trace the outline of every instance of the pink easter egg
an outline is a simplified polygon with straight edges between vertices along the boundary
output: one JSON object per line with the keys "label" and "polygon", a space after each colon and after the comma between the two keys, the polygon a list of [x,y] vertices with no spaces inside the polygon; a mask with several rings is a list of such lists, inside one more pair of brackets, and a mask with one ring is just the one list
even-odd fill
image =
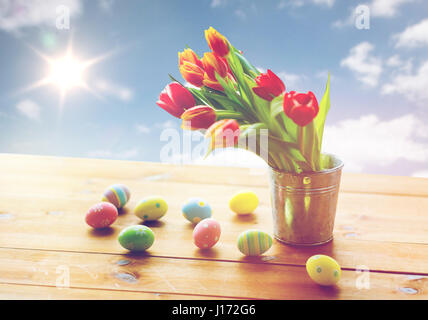
{"label": "pink easter egg", "polygon": [[193,239],[196,246],[202,249],[206,249],[212,247],[218,242],[221,232],[220,224],[215,220],[211,218],[206,218],[199,222],[195,227],[193,233]]}
{"label": "pink easter egg", "polygon": [[85,219],[87,224],[96,229],[100,228],[104,228],[109,226],[114,223],[118,216],[118,211],[116,207],[112,204],[108,202],[100,202],[90,208],[86,215]]}

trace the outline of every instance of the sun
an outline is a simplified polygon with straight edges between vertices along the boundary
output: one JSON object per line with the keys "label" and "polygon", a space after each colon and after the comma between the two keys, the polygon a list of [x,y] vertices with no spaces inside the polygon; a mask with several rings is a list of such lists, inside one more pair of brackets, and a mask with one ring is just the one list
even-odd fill
{"label": "sun", "polygon": [[57,59],[49,61],[49,65],[50,69],[47,78],[47,82],[57,86],[61,91],[67,91],[75,87],[81,87],[85,85],[84,78],[85,64],[74,57],[70,54],[69,54]]}
{"label": "sun", "polygon": [[85,74],[89,68],[114,54],[118,50],[113,50],[92,58],[85,60],[81,60],[76,57],[73,52],[72,44],[70,39],[67,49],[63,53],[63,54],[56,57],[50,57],[30,46],[29,46],[47,65],[47,70],[46,75],[42,78],[23,89],[18,92],[21,93],[33,90],[41,87],[50,86],[55,86],[59,92],[59,109],[62,110],[68,92],[76,88],[81,88],[91,93],[98,98],[102,98],[91,86],[85,79]]}

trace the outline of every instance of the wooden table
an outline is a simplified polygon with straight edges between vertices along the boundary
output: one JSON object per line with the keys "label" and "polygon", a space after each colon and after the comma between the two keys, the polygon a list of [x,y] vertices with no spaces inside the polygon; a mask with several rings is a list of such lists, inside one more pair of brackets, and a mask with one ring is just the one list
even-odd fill
{"label": "wooden table", "polygon": [[[274,241],[272,248],[260,258],[245,258],[237,249],[236,242],[238,235],[246,229],[257,228],[272,233],[272,224],[267,174],[258,170],[196,166],[180,166],[151,163],[47,157],[2,154],[0,160],[0,299],[241,299],[428,299],[428,179],[357,174],[344,174],[339,199],[334,240],[327,245],[307,248],[289,247]],[[117,237],[122,228],[141,222],[131,211],[138,200],[152,194],[164,195],[169,205],[169,211],[161,221],[149,224],[156,236],[155,243],[146,254],[129,254],[118,244]],[[181,214],[181,205],[187,198],[196,196],[205,198],[213,207],[213,216],[221,223],[222,233],[219,243],[211,250],[205,252],[196,248],[192,241],[192,226]],[[131,189],[131,200],[111,228],[103,231],[94,231],[85,224],[84,217],[89,207],[100,200],[103,190],[112,183],[124,183]],[[337,287],[323,288],[312,282],[305,271],[305,263],[308,257],[318,253],[327,254],[337,259],[343,270],[342,278]],[[259,195],[260,204],[254,215],[240,218],[231,213],[227,203],[231,194],[242,189],[251,189]]]}

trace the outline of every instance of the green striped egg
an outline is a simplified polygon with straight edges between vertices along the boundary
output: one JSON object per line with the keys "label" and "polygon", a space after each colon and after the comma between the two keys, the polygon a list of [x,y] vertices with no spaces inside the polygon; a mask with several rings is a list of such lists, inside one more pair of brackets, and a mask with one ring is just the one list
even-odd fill
{"label": "green striped egg", "polygon": [[238,248],[244,255],[249,256],[255,256],[260,255],[267,251],[272,245],[272,239],[270,235],[265,232],[253,229],[252,230],[248,230],[240,234],[238,238]]}

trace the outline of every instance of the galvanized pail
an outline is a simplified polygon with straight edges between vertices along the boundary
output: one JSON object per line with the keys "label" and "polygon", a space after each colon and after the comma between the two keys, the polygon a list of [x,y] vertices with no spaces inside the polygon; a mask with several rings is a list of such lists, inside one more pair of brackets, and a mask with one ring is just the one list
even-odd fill
{"label": "galvanized pail", "polygon": [[333,230],[343,162],[330,154],[330,168],[319,172],[313,172],[297,174],[277,171],[271,168],[270,171],[271,199],[274,229],[274,235],[276,239],[284,243],[294,245],[318,245],[331,241],[333,236]]}

